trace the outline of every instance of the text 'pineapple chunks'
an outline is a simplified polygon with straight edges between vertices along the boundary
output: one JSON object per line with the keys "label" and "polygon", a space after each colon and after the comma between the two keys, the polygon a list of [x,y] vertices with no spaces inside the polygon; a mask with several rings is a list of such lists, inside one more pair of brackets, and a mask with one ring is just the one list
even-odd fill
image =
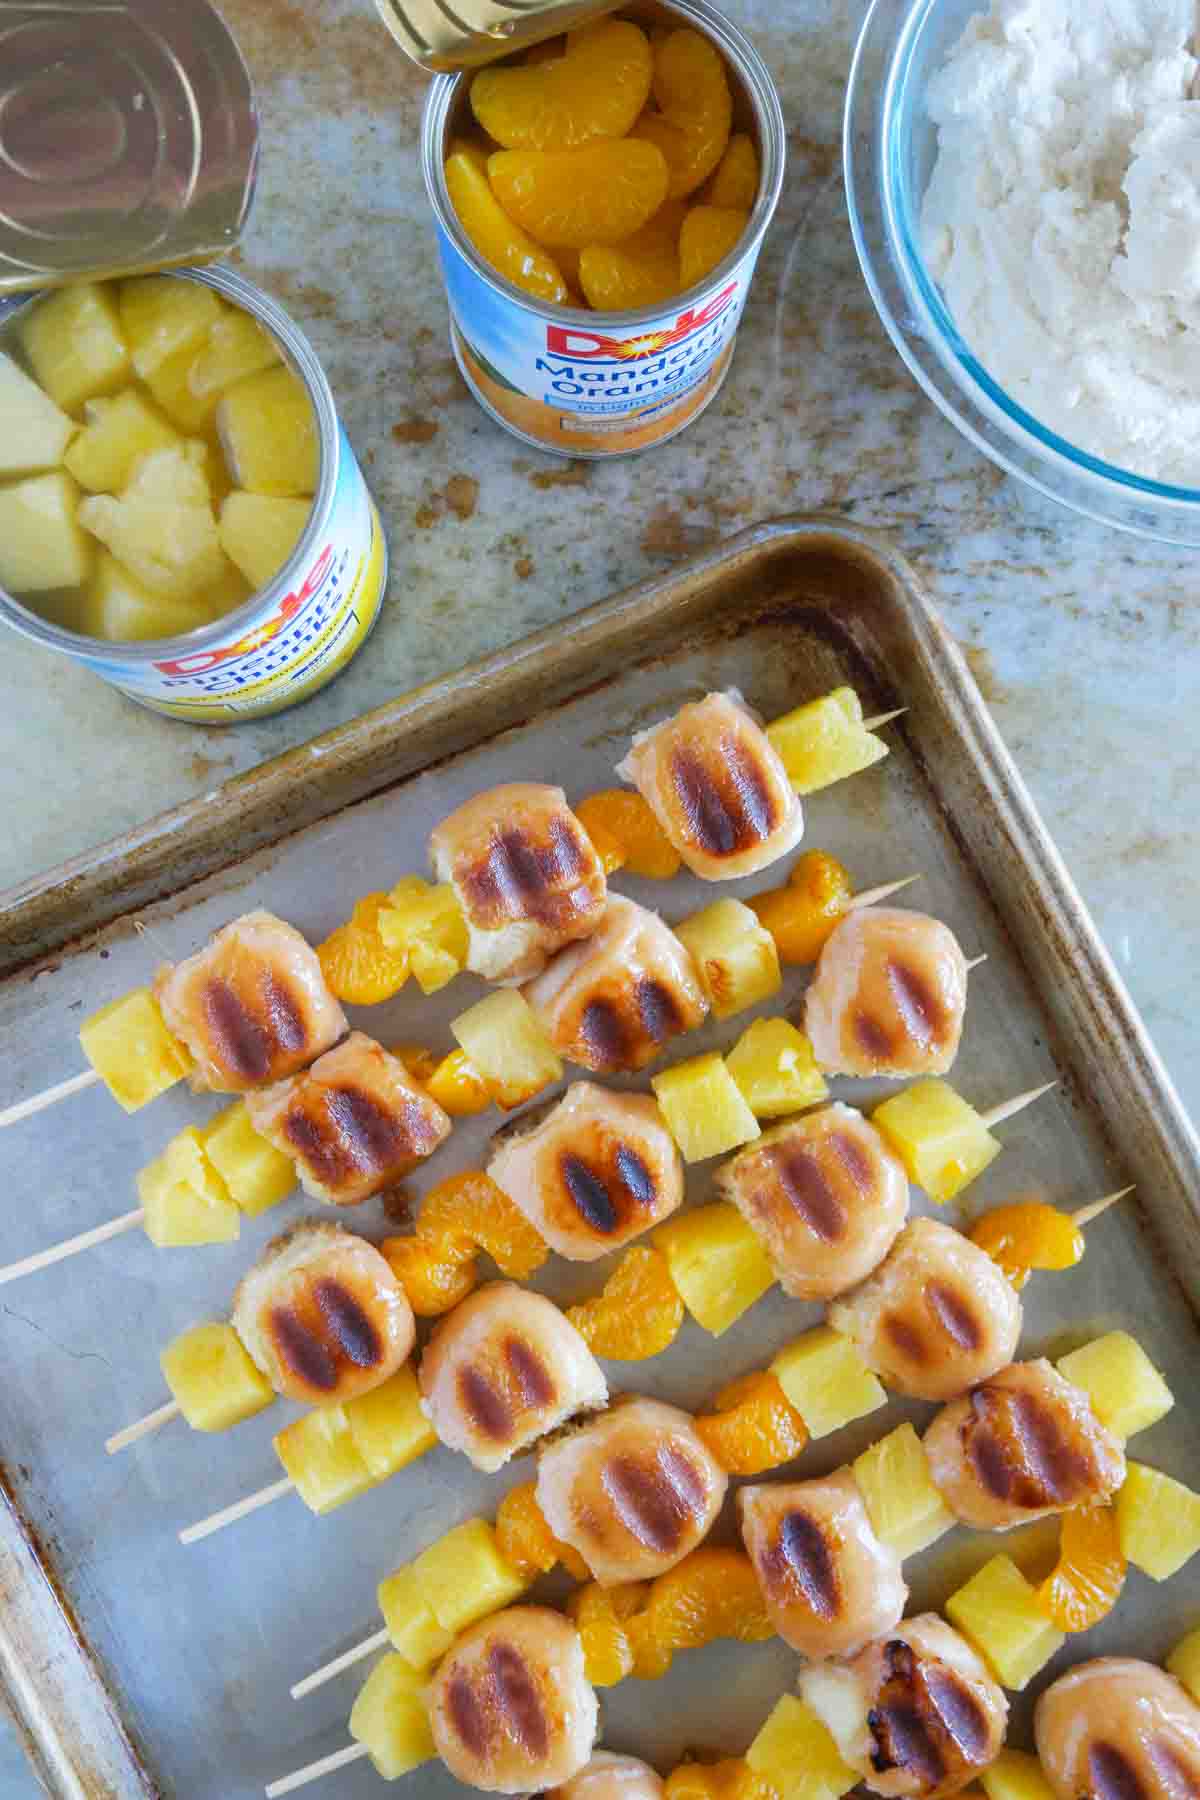
{"label": "text 'pineapple chunks'", "polygon": [[745,1760],[751,1771],[767,1782],[779,1800],[838,1800],[859,1783],[859,1774],[844,1762],[835,1740],[824,1723],[805,1702],[794,1696],[786,1695],[780,1699],[750,1745]]}
{"label": "text 'pineapple chunks'", "polygon": [[1055,1800],[1055,1792],[1044,1773],[1036,1756],[1006,1747],[989,1767],[980,1771],[979,1778],[988,1800]]}
{"label": "text 'pineapple chunks'", "polygon": [[979,1114],[945,1081],[932,1078],[919,1080],[876,1107],[870,1118],[903,1164],[910,1179],[938,1204],[951,1200],[990,1165],[1003,1146],[986,1128]]}
{"label": "text 'pineapple chunks'", "polygon": [[249,1356],[232,1325],[221,1321],[198,1325],[176,1336],[159,1357],[165,1380],[187,1423],[195,1430],[213,1432],[224,1430],[258,1413],[275,1399],[274,1390]]}
{"label": "text 'pineapple chunks'", "polygon": [[140,457],[154,450],[179,446],[180,433],[145,400],[136,388],[130,387],[109,398],[99,398],[88,402],[85,409],[86,424],[66,454],[65,464],[82,488],[94,493],[120,493],[126,486]]}
{"label": "text 'pineapple chunks'", "polygon": [[198,348],[220,316],[220,303],[214,290],[204,284],[171,276],[151,275],[122,281],[118,301],[122,329],[137,373],[146,381],[170,359]]}
{"label": "text 'pineapple chunks'", "polygon": [[1155,1423],[1169,1411],[1175,1402],[1169,1387],[1135,1338],[1123,1331],[1113,1331],[1093,1340],[1057,1360],[1058,1372],[1086,1392],[1101,1423],[1124,1440]]}
{"label": "text 'pineapple chunks'", "polygon": [[76,425],[9,355],[0,353],[0,419],[4,422],[0,436],[0,475],[7,476],[53,470],[63,463],[66,449],[77,429]]}
{"label": "text 'pineapple chunks'", "polygon": [[216,413],[217,428],[233,484],[250,492],[277,497],[312,496],[318,483],[320,449],[313,406],[302,382],[288,367],[279,366],[241,380],[223,395]]}
{"label": "text 'pineapple chunks'", "polygon": [[1200,1496],[1183,1483],[1142,1463],[1129,1461],[1125,1480],[1116,1500],[1117,1526],[1121,1550],[1127,1561],[1158,1582],[1171,1578],[1200,1548]]}
{"label": "text 'pineapple chunks'", "polygon": [[219,540],[225,554],[256,591],[266,587],[290,559],[306,527],[311,510],[309,499],[278,498],[236,491],[228,495],[222,505],[219,523]]}
{"label": "text 'pineapple chunks'", "polygon": [[931,1476],[921,1441],[911,1423],[905,1423],[873,1444],[853,1462],[852,1467],[876,1536],[903,1560],[931,1545],[951,1529],[955,1522]]}
{"label": "text 'pineapple chunks'", "polygon": [[151,452],[140,459],[122,496],[93,495],[79,505],[79,521],[106,545],[145,587],[163,596],[183,600],[195,597],[224,578],[228,565],[220,545],[205,471],[206,447],[197,440]]}
{"label": "text 'pineapple chunks'", "polygon": [[80,493],[70,474],[61,469],[0,487],[0,586],[18,595],[79,586],[87,578],[94,548],[79,523]]}
{"label": "text 'pineapple chunks'", "polygon": [[692,1317],[709,1333],[719,1337],[775,1283],[774,1270],[759,1241],[736,1208],[725,1202],[718,1202],[684,1211],[654,1231],[653,1243],[667,1261],[672,1281]]}
{"label": "text 'pineapple chunks'", "polygon": [[999,1554],[988,1561],[971,1579],[948,1598],[944,1609],[947,1619],[956,1626],[986,1661],[996,1679],[1004,1686],[1020,1692],[1058,1651],[1066,1636],[1051,1623],[1038,1600],[1038,1592],[1009,1557]]}
{"label": "text 'pineapple chunks'", "polygon": [[130,359],[111,289],[100,283],[88,282],[61,288],[33,305],[17,327],[21,342],[35,378],[52,400],[67,413],[75,412],[90,398],[116,390],[130,375]]}
{"label": "text 'pineapple chunks'", "polygon": [[203,599],[179,599],[150,591],[107,550],[101,550],[86,588],[82,623],[88,635],[113,642],[159,640],[200,628],[215,616]]}
{"label": "text 'pineapple chunks'", "polygon": [[691,955],[701,983],[716,1018],[725,1018],[760,1003],[778,991],[782,980],[777,949],[773,938],[749,907],[735,899],[721,899],[676,926],[674,931]]}
{"label": "text 'pineapple chunks'", "polygon": [[432,994],[446,985],[464,969],[468,952],[468,930],[453,888],[445,884],[434,886],[413,875],[398,882],[378,916],[378,931],[383,942],[390,950],[405,952],[410,970],[424,994]]}
{"label": "text 'pineapple chunks'", "polygon": [[514,988],[495,991],[450,1022],[451,1033],[500,1106],[511,1110],[563,1076],[563,1065],[528,1003]]}
{"label": "text 'pineapple chunks'", "polygon": [[240,1235],[240,1214],[225,1185],[208,1160],[198,1128],[189,1126],[172,1138],[163,1153],[137,1174],[137,1190],[144,1212],[143,1226],[149,1239],[159,1247],[178,1247],[232,1241]]}
{"label": "text 'pineapple chunks'", "polygon": [[254,1128],[244,1101],[239,1100],[219,1113],[200,1133],[208,1159],[221,1177],[238,1207],[248,1216],[255,1217],[283,1199],[296,1185],[295,1164]]}
{"label": "text 'pineapple chunks'", "polygon": [[841,687],[821,698],[807,703],[769,724],[767,737],[779,755],[798,794],[806,795],[860,772],[888,755],[888,747],[882,740],[863,728],[863,710],[857,694],[850,687]]}
{"label": "text 'pineapple chunks'", "polygon": [[355,1700],[349,1719],[349,1732],[356,1742],[366,1745],[376,1770],[386,1780],[396,1780],[437,1756],[420,1679],[399,1655],[387,1655],[376,1664]]}
{"label": "text 'pineapple chunks'", "polygon": [[123,1110],[132,1113],[159,1096],[189,1072],[193,1062],[186,1049],[168,1028],[151,989],[144,987],[132,990],[94,1012],[80,1027],[79,1038],[83,1053]]}
{"label": "text 'pineapple chunks'", "polygon": [[781,1117],[827,1100],[829,1091],[807,1038],[787,1019],[756,1019],[724,1058],[729,1072],[757,1119]]}
{"label": "text 'pineapple chunks'", "polygon": [[721,1056],[714,1051],[679,1063],[653,1077],[651,1084],[670,1131],[686,1162],[692,1163],[726,1153],[760,1136],[760,1126]]}
{"label": "text 'pineapple chunks'", "polygon": [[819,1326],[809,1331],[778,1353],[770,1367],[786,1396],[803,1418],[811,1439],[823,1437],[885,1405],[887,1397],[882,1385],[860,1356],[853,1342],[829,1326]]}

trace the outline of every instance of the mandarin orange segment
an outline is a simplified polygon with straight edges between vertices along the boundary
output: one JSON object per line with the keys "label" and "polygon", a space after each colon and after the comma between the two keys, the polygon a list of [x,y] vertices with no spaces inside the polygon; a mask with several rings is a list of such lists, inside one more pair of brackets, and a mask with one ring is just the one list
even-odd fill
{"label": "mandarin orange segment", "polygon": [[645,1612],[655,1641],[674,1650],[700,1647],[723,1637],[745,1642],[763,1641],[774,1634],[753,1566],[746,1552],[731,1548],[702,1546],[685,1557],[675,1568],[654,1579]]}
{"label": "mandarin orange segment", "polygon": [[685,210],[682,202],[668,200],[648,223],[617,247],[591,246],[580,254],[580,279],[586,299],[597,310],[626,310],[657,305],[679,291],[681,285],[679,241]]}
{"label": "mandarin orange segment", "polygon": [[1082,1505],[1064,1514],[1061,1521],[1059,1555],[1055,1569],[1037,1589],[1037,1600],[1058,1630],[1070,1633],[1082,1632],[1104,1619],[1114,1607],[1124,1585],[1127,1563],[1121,1548],[1116,1509],[1105,1505]]}
{"label": "mandarin orange segment", "polygon": [[485,1251],[509,1279],[523,1280],[533,1274],[547,1259],[549,1247],[505,1191],[481,1170],[466,1170],[445,1179],[430,1190],[423,1201],[416,1228],[419,1237],[445,1246],[450,1255],[473,1256],[477,1247]]}
{"label": "mandarin orange segment", "polygon": [[719,1392],[714,1413],[696,1417],[696,1430],[718,1462],[728,1473],[743,1476],[755,1475],[778,1467],[800,1454],[808,1440],[808,1431],[800,1414],[787,1399],[776,1377],[769,1370],[749,1373]]}
{"label": "mandarin orange segment", "polygon": [[404,1289],[414,1313],[421,1317],[437,1317],[448,1311],[466,1297],[477,1283],[473,1255],[463,1260],[448,1254],[444,1246],[416,1236],[396,1236],[385,1239],[379,1247]]}
{"label": "mandarin orange segment", "polygon": [[566,1316],[596,1355],[615,1360],[642,1360],[659,1354],[673,1342],[683,1322],[684,1303],[672,1279],[666,1258],[653,1247],[635,1246],[626,1251],[599,1294],[568,1309]]}
{"label": "mandarin orange segment", "polygon": [[748,213],[753,207],[757,198],[760,177],[759,162],[754,142],[748,134],[739,132],[731,136],[720,162],[704,190],[703,198],[710,206],[736,209]]}
{"label": "mandarin orange segment", "polygon": [[596,140],[624,138],[642,111],[650,91],[653,61],[649,40],[637,25],[624,21],[603,20],[571,35],[562,55],[531,62],[480,69],[471,82],[470,98],[475,117],[496,143],[510,150],[573,151]]}
{"label": "mandarin orange segment", "polygon": [[826,852],[815,850],[804,853],[792,868],[787,886],[750,897],[747,902],[774,939],[781,962],[806,966],[815,962],[828,938],[843,915],[852,896],[851,879],[844,866]]}
{"label": "mandarin orange segment", "polygon": [[680,198],[694,191],[716,169],[728,144],[732,120],[732,100],[723,62],[714,47],[698,32],[685,28],[671,32],[655,47],[653,93],[657,109],[644,112],[634,126],[635,136],[657,146],[669,167],[669,197]]}
{"label": "mandarin orange segment", "polygon": [[426,1079],[424,1084],[431,1097],[452,1117],[472,1116],[483,1112],[491,1103],[491,1095],[486,1085],[461,1049],[455,1049],[439,1062]]}
{"label": "mandarin orange segment", "polygon": [[680,1765],[667,1776],[665,1783],[665,1800],[779,1800],[778,1791],[761,1776],[750,1770],[743,1758],[728,1758],[711,1764],[688,1762]]}
{"label": "mandarin orange segment", "polygon": [[593,244],[617,244],[647,223],[667,199],[668,168],[659,148],[639,138],[597,141],[574,151],[499,150],[488,159],[487,170],[493,194],[509,220],[540,245],[584,249]]}
{"label": "mandarin orange segment", "polygon": [[590,835],[593,825],[607,832],[623,846],[626,854],[626,867],[631,874],[651,879],[671,879],[680,871],[681,858],[666,836],[649,806],[639,792],[622,789],[605,789],[588,796],[575,807],[576,814]]}
{"label": "mandarin orange segment", "polygon": [[524,53],[523,62],[528,65],[534,65],[565,56],[567,46],[566,40],[561,33],[531,46]]}
{"label": "mandarin orange segment", "polygon": [[586,1676],[597,1687],[614,1685],[631,1674],[634,1666],[634,1656],[624,1621],[641,1605],[647,1584],[637,1583],[606,1589],[592,1581],[569,1597],[568,1611],[577,1626],[583,1646]]}
{"label": "mandarin orange segment", "polygon": [[426,1086],[438,1067],[438,1057],[427,1047],[419,1044],[403,1043],[390,1046],[391,1054],[401,1061],[411,1078],[422,1086]]}
{"label": "mandarin orange segment", "polygon": [[561,1562],[574,1579],[587,1582],[590,1571],[576,1551],[554,1537],[537,1503],[535,1484],[525,1483],[511,1490],[499,1505],[494,1527],[496,1540],[501,1553],[523,1579],[530,1583]]}
{"label": "mandarin orange segment", "polygon": [[682,224],[679,243],[679,267],[682,286],[688,288],[701,280],[724,259],[739,241],[745,231],[749,215],[744,211],[699,204],[689,209]]}
{"label": "mandarin orange segment", "polygon": [[972,1227],[969,1235],[1001,1268],[1015,1288],[1022,1289],[1032,1269],[1059,1271],[1073,1267],[1082,1259],[1085,1249],[1084,1234],[1068,1215],[1042,1201],[1024,1200],[1000,1206],[983,1215]]}
{"label": "mandarin orange segment", "polygon": [[462,141],[453,142],[445,163],[445,178],[452,205],[465,233],[484,260],[517,287],[543,301],[562,304],[568,300],[568,290],[561,271],[545,250],[516,224],[494,194],[489,181],[487,157],[479,147]]}
{"label": "mandarin orange segment", "polygon": [[627,861],[627,853],[623,845],[605,826],[594,820],[587,828],[587,833],[607,876],[624,867]]}
{"label": "mandarin orange segment", "polygon": [[392,997],[404,985],[409,973],[408,954],[388,949],[378,933],[379,910],[390,903],[388,892],[374,892],[359,900],[354,906],[350,920],[334,931],[318,948],[317,953],[324,976],[331,990],[340,1001],[356,1005],[374,1005]]}

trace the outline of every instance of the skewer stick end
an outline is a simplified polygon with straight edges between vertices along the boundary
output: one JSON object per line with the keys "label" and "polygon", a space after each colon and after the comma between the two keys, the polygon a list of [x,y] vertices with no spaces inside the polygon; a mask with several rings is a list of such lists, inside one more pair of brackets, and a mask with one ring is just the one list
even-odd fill
{"label": "skewer stick end", "polygon": [[1059,1085],[1057,1080],[1052,1080],[996,1106],[980,1115],[983,1125],[989,1129],[1020,1112]]}
{"label": "skewer stick end", "polygon": [[264,1790],[267,1800],[280,1800],[283,1796],[370,1754],[367,1745],[359,1742],[354,1742],[339,1751],[315,1761],[267,1785]]}
{"label": "skewer stick end", "polygon": [[1081,1228],[1094,1221],[1120,1201],[1135,1191],[1135,1186],[1131,1184],[1077,1210],[1070,1215],[1072,1223],[1077,1227]]}
{"label": "skewer stick end", "polygon": [[908,707],[901,707],[862,721],[862,728],[868,731],[876,731],[896,719],[904,715],[909,709]]}
{"label": "skewer stick end", "polygon": [[969,972],[985,963],[989,960],[987,952],[973,958],[967,960],[965,966],[967,971]]}
{"label": "skewer stick end", "polygon": [[877,904],[921,879],[921,871],[907,877],[874,887],[852,897],[847,904],[845,910],[849,912]]}

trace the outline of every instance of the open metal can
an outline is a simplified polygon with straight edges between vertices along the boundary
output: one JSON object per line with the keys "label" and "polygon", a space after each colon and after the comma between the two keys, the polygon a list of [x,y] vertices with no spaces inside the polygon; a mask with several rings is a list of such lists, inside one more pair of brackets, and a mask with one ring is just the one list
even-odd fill
{"label": "open metal can", "polygon": [[[304,385],[314,411],[320,448],[318,481],[307,525],[292,555],[271,582],[230,613],[181,636],[141,642],[107,642],[54,625],[0,589],[0,618],[30,639],[71,656],[139,703],[158,712],[200,723],[220,724],[274,713],[305,699],[332,680],[362,645],[380,611],[388,562],[380,519],[337,414],[329,384],[310,344],[283,310],[245,279],[226,269],[210,268],[162,276],[205,284],[256,319],[275,340],[285,360]],[[32,297],[0,316],[0,324],[39,299]]]}
{"label": "open metal can", "polygon": [[458,220],[445,182],[447,144],[469,121],[469,73],[436,77],[429,91],[422,126],[422,170],[435,215],[440,257],[449,300],[452,348],[465,382],[484,409],[514,434],[536,447],[572,457],[600,459],[644,450],[667,440],[695,418],[715,396],[730,365],[737,330],[760,248],[781,191],[785,158],[784,122],[777,90],[753,46],[706,0],[659,0],[633,9],[639,21],[691,27],[705,35],[724,58],[734,96],[734,128],[752,134],[761,166],[759,191],[744,234],[726,258],[694,287],[653,308],[608,313],[543,303],[509,283],[477,253]]}

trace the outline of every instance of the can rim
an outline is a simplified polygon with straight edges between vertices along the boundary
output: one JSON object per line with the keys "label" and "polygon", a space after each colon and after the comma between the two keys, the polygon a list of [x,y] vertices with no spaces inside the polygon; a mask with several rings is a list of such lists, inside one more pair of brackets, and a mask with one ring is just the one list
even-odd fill
{"label": "can rim", "polygon": [[[269,584],[250,595],[239,607],[189,632],[147,640],[109,640],[75,632],[47,620],[0,587],[0,618],[28,639],[71,654],[97,660],[109,649],[115,660],[142,665],[174,655],[201,652],[249,624],[266,609],[275,606],[290,592],[298,566],[311,557],[327,520],[341,465],[340,427],[329,382],[309,340],[280,305],[240,274],[222,267],[159,271],[164,279],[182,279],[213,287],[269,329],[285,360],[304,383],[316,415],[320,460],[317,484],[305,529],[290,557]],[[0,322],[5,324],[54,290],[31,294],[3,312]]]}
{"label": "can rim", "polygon": [[497,294],[537,318],[551,317],[587,327],[600,316],[627,332],[660,317],[669,305],[680,309],[721,283],[762,240],[780,199],[786,160],[785,122],[778,90],[763,59],[743,32],[706,0],[656,0],[667,11],[700,25],[727,55],[744,84],[756,117],[761,157],[759,192],[744,232],[724,258],[693,285],[661,304],[598,314],[595,309],[542,303],[508,281],[481,257],[461,227],[445,182],[443,140],[451,103],[473,70],[435,76],[428,91],[421,124],[421,159],[425,186],[438,223],[470,266]]}

